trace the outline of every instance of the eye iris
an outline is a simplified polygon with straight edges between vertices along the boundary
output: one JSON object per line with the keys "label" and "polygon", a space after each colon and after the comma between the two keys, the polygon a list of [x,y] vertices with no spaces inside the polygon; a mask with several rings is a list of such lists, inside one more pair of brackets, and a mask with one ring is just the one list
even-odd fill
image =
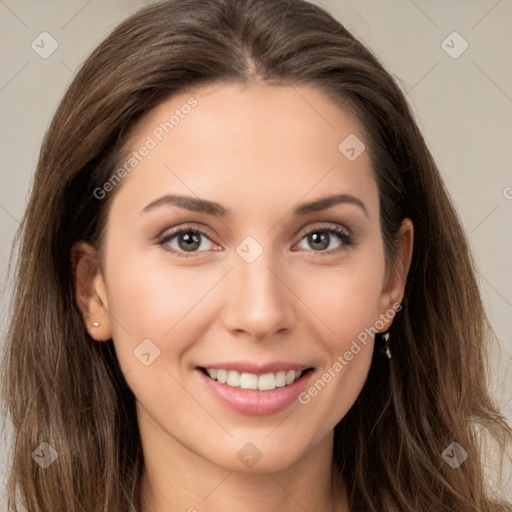
{"label": "eye iris", "polygon": [[[329,243],[329,235],[323,232],[316,232],[309,235],[308,236],[308,240],[311,244],[313,248],[317,248],[324,249],[328,247]],[[320,244],[320,247],[315,247],[315,244]]]}
{"label": "eye iris", "polygon": [[[199,235],[195,233],[191,232],[184,232],[178,236],[178,243],[181,249],[186,250],[184,251],[189,251],[197,249],[200,245]],[[181,242],[184,241],[185,245]]]}

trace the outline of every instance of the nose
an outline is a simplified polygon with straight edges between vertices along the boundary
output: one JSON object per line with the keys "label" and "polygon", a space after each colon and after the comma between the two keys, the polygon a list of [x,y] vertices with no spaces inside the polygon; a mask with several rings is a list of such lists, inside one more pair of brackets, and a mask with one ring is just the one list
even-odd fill
{"label": "nose", "polygon": [[248,337],[260,340],[267,339],[278,333],[282,333],[292,329],[295,324],[296,318],[293,305],[294,296],[288,285],[283,269],[269,256],[267,258],[267,250],[263,252],[253,263],[248,263],[236,255],[233,269],[227,277],[226,299],[224,303],[223,318],[224,326],[231,332],[238,335],[244,334]]}

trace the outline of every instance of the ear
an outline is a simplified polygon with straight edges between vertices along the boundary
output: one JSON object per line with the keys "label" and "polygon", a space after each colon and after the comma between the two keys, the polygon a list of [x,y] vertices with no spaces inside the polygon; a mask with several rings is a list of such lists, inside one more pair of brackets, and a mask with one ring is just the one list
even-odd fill
{"label": "ear", "polygon": [[[98,261],[97,255],[95,249],[89,244],[81,241],[74,244],[71,250],[71,258],[75,295],[78,306],[81,311],[87,329],[92,338],[98,341],[108,341],[112,336],[111,324],[105,282]],[[99,321],[99,326],[95,328],[92,324]]]}
{"label": "ear", "polygon": [[386,325],[382,332],[386,332],[392,324],[394,315],[385,315],[391,310],[396,313],[396,307],[392,307],[401,303],[403,299],[405,290],[405,286],[413,254],[414,228],[412,221],[406,217],[402,222],[396,237],[395,252],[393,256],[393,260],[386,270],[384,283],[380,300],[380,318],[385,321]]}

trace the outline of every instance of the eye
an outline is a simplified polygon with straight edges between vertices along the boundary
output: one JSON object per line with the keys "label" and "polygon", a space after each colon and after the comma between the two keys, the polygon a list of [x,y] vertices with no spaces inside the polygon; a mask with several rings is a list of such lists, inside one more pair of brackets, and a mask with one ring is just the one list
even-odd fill
{"label": "eye", "polygon": [[[349,246],[353,244],[353,241],[350,235],[342,228],[338,226],[327,226],[318,226],[314,229],[307,232],[301,241],[304,240],[314,248],[313,253],[323,253],[317,255],[331,254],[340,252],[344,250]],[[342,242],[338,247],[330,248],[332,240],[332,235],[340,241]]]}
{"label": "eye", "polygon": [[[205,232],[197,228],[183,226],[162,236],[162,237],[156,242],[166,250],[180,257],[191,257],[198,252],[204,252],[204,250],[221,250],[221,247],[215,245],[205,233]],[[349,233],[339,226],[321,225],[306,233],[301,240],[306,240],[313,248],[312,252],[316,255],[329,255],[343,251],[349,246],[354,243]],[[333,234],[341,243],[338,247],[330,248]],[[209,241],[210,247],[205,247],[203,241]]]}
{"label": "eye", "polygon": [[[158,240],[158,244],[164,247],[164,249],[180,257],[192,257],[194,252],[204,252],[202,251],[198,251],[199,248],[204,248],[203,240],[208,240],[210,244],[216,247],[206,234],[202,231],[198,229],[190,227],[180,227],[180,228],[166,234]],[[192,253],[190,256],[185,253]],[[219,250],[218,248],[213,250]]]}

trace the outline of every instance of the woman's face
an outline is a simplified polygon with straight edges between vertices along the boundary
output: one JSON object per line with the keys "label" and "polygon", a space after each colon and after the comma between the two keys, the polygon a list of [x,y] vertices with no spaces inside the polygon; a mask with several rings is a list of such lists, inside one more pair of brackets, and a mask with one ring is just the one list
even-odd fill
{"label": "woman's face", "polygon": [[[156,108],[139,123],[132,138],[133,160],[120,163],[121,185],[107,185],[96,195],[115,194],[108,219],[103,265],[94,282],[95,297],[87,311],[88,322],[101,321],[101,326],[89,330],[98,341],[112,337],[122,370],[136,398],[141,437],[163,447],[172,444],[223,467],[238,471],[274,471],[285,468],[327,439],[355,401],[367,377],[373,350],[373,332],[386,332],[403,295],[401,272],[386,270],[380,227],[378,192],[360,124],[312,87],[211,85],[206,88],[176,95]],[[403,254],[406,265],[412,241],[412,230],[404,231]],[[311,368],[289,387],[282,384],[298,371]],[[212,380],[200,368],[216,369],[218,378],[227,384]],[[240,375],[243,386],[276,388],[259,390],[236,388]],[[320,201],[337,195],[339,201]]]}

